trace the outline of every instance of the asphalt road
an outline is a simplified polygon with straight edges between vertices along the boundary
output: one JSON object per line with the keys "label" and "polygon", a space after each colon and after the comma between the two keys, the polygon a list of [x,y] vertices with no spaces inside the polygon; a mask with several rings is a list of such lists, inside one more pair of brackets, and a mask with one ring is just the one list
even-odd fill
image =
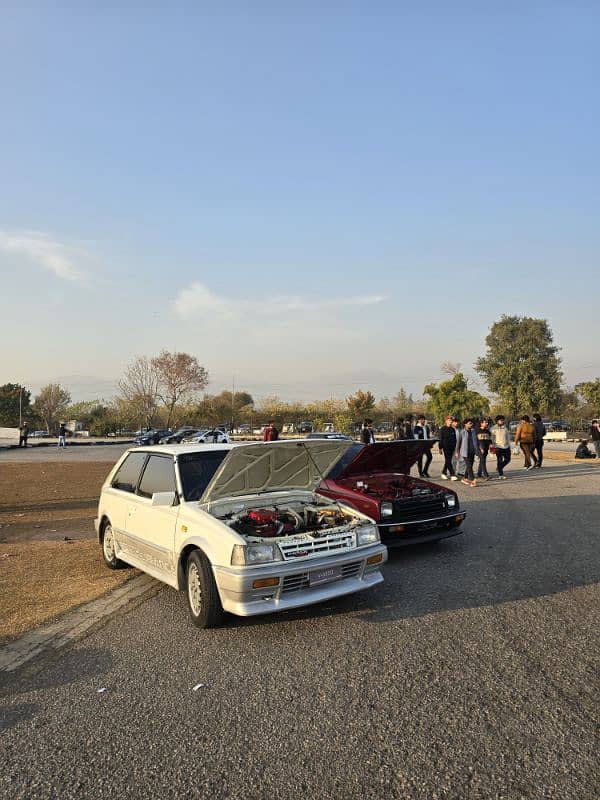
{"label": "asphalt road", "polygon": [[121,612],[57,657],[40,661],[13,676],[3,675],[0,796],[8,798],[297,798],[536,798],[590,800],[600,795],[594,734],[597,726],[598,670],[600,471],[597,465],[551,463],[544,470],[525,473],[515,467],[506,482],[493,481],[474,489],[458,486],[470,514],[463,535],[439,544],[394,553],[385,568],[385,584],[374,591],[321,606],[259,619],[229,618],[226,628],[198,632],[188,622],[183,597],[167,587],[132,610]]}

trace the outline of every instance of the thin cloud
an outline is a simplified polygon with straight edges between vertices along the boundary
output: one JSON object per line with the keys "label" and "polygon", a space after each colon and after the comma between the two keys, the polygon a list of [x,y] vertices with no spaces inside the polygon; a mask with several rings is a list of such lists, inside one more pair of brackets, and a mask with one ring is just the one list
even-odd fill
{"label": "thin cloud", "polygon": [[247,314],[251,312],[255,316],[297,313],[301,314],[352,307],[380,304],[388,298],[384,295],[355,296],[314,300],[309,298],[271,295],[267,304],[262,300],[251,301],[244,299],[227,298],[217,295],[204,285],[195,281],[187,288],[180,291],[174,303],[175,312],[182,318],[192,318],[198,316],[211,316],[234,320],[247,318]]}
{"label": "thin cloud", "polygon": [[12,232],[0,229],[0,250],[9,253],[23,256],[33,261],[52,273],[61,280],[80,281],[85,277],[84,273],[76,266],[75,259],[83,254],[71,245],[61,242],[45,233],[37,231],[28,230]]}

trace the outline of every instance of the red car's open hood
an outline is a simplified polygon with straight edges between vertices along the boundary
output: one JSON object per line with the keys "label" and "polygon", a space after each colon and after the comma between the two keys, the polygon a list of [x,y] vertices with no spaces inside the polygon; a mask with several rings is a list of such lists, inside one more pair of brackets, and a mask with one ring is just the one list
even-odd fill
{"label": "red car's open hood", "polygon": [[[348,478],[356,475],[368,473],[400,473],[407,474],[411,468],[422,454],[426,453],[437,441],[436,439],[418,440],[399,440],[360,446],[360,450],[356,451],[357,444],[348,450],[340,460],[336,463],[327,477],[334,480]],[[354,451],[356,455],[344,464]]]}

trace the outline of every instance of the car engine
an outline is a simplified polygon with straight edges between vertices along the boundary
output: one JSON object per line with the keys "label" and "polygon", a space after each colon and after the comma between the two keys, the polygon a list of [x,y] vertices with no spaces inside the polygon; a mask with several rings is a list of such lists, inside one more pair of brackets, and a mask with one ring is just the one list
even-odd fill
{"label": "car engine", "polygon": [[308,533],[316,532],[350,523],[354,518],[351,514],[344,512],[340,507],[333,505],[322,506],[310,504],[304,504],[299,510],[289,507],[268,506],[263,508],[248,510],[230,514],[225,521],[227,525],[245,537],[252,537],[265,538],[290,535],[301,532]]}
{"label": "car engine", "polygon": [[441,488],[426,484],[422,482],[401,480],[382,481],[374,479],[370,481],[362,480],[357,481],[352,488],[364,494],[375,497],[392,500],[425,496],[429,496],[442,492]]}

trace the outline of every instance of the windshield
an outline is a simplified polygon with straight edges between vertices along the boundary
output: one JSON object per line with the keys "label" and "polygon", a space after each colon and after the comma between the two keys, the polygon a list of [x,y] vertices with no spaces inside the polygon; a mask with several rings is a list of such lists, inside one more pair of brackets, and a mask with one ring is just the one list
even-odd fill
{"label": "windshield", "polygon": [[181,454],[178,458],[178,467],[185,501],[199,500],[217,469],[228,454],[229,450],[218,450],[209,452]]}
{"label": "windshield", "polygon": [[359,452],[364,448],[363,444],[357,443],[350,446],[325,477],[328,479],[335,480],[344,472],[347,467],[354,459]]}

